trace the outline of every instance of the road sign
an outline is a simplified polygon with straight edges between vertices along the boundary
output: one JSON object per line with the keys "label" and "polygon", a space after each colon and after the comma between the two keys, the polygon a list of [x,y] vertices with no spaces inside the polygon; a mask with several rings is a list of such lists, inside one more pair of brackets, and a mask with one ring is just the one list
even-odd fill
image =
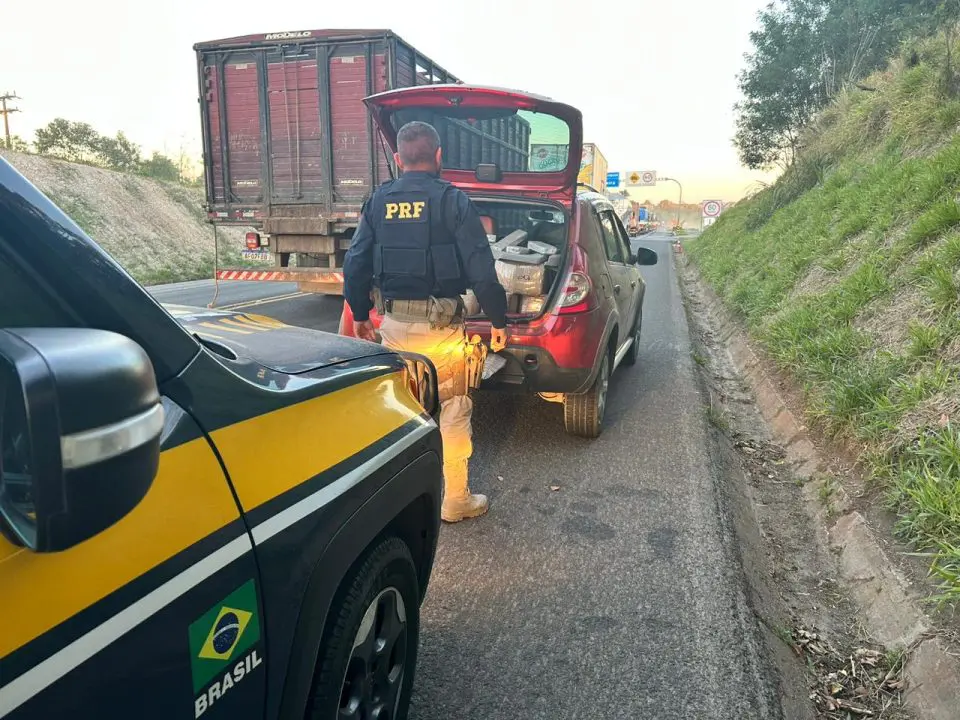
{"label": "road sign", "polygon": [[718,217],[722,210],[723,205],[721,201],[713,200],[703,201],[701,206],[702,212],[702,216],[706,218],[714,218]]}
{"label": "road sign", "polygon": [[654,186],[657,182],[657,176],[655,171],[632,171],[627,174],[627,186]]}
{"label": "road sign", "polygon": [[639,221],[647,221],[647,207],[640,207],[637,212]]}
{"label": "road sign", "polygon": [[616,188],[620,187],[620,172],[608,172],[606,178],[606,182],[607,188]]}

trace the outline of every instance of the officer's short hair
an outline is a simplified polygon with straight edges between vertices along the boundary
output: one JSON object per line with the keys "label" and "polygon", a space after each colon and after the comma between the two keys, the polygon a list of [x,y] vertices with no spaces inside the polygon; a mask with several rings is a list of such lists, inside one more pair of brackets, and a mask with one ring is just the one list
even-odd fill
{"label": "officer's short hair", "polygon": [[419,121],[411,121],[402,126],[398,132],[397,138],[398,144],[398,153],[403,164],[416,166],[429,164],[434,162],[437,151],[441,144],[439,134],[433,126],[425,122]]}

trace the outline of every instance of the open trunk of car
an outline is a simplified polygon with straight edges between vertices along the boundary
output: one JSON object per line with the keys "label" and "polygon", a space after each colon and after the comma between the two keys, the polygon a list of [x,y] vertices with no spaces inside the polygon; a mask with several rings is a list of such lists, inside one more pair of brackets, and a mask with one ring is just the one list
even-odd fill
{"label": "open trunk of car", "polygon": [[[541,316],[555,303],[563,278],[567,252],[569,223],[568,214],[562,206],[550,202],[482,195],[472,197],[481,217],[494,255],[498,277],[506,290],[508,303],[508,323],[528,322]],[[486,317],[472,292],[464,296],[468,319],[483,321]]]}
{"label": "open trunk of car", "polygon": [[[522,91],[458,84],[405,88],[377,94],[364,99],[388,145],[396,152],[399,128],[411,121],[427,122],[437,129],[441,139],[443,164],[442,177],[467,192],[480,211],[496,261],[498,276],[508,295],[508,320],[515,324],[534,320],[555,304],[566,266],[570,217],[573,208],[582,148],[582,115],[575,107]],[[465,296],[468,318],[482,320],[484,314],[472,294]]]}
{"label": "open trunk of car", "polygon": [[412,87],[383,92],[364,99],[388,145],[396,152],[398,131],[407,122],[418,121],[430,123],[440,135],[443,152],[442,177],[473,196],[498,195],[552,200],[571,209],[575,197],[582,150],[582,115],[576,108],[547,98],[520,91],[458,84]]}

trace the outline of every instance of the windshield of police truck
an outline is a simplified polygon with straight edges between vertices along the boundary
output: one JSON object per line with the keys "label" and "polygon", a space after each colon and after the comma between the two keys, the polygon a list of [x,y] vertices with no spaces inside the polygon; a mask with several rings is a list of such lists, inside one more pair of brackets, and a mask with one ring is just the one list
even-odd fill
{"label": "windshield of police truck", "polygon": [[495,163],[502,172],[562,172],[568,164],[570,147],[570,127],[564,120],[552,115],[522,110],[488,109],[472,109],[468,110],[424,108],[409,108],[396,111],[391,120],[396,130],[408,122],[416,120],[430,123],[437,129],[441,139],[444,168],[456,170],[475,170],[479,164]]}

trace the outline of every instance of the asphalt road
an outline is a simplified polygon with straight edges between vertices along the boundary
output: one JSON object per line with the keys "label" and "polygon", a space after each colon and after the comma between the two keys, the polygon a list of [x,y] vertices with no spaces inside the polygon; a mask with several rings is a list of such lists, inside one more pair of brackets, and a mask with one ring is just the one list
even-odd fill
{"label": "asphalt road", "polygon": [[242,310],[249,313],[264,314],[290,324],[318,329],[330,332],[337,332],[343,302],[342,298],[298,292],[296,283],[281,283],[238,281],[219,282],[219,291],[213,279],[155,286],[147,288],[160,303],[205,307],[213,303],[216,308]]}
{"label": "asphalt road", "polygon": [[[430,590],[424,608],[419,667],[411,716],[412,720],[639,719],[753,720],[781,715],[770,699],[770,677],[756,641],[756,627],[744,600],[742,574],[731,550],[731,532],[716,491],[718,471],[709,453],[707,418],[698,388],[687,327],[667,235],[646,236],[641,243],[658,251],[660,264],[643,270],[647,281],[641,359],[635,367],[620,367],[611,380],[606,432],[594,442],[565,435],[561,406],[525,396],[482,394],[476,397],[472,489],[490,495],[492,507],[486,517],[444,527]],[[259,305],[255,311],[286,321],[335,330],[342,301],[338,298],[295,297]],[[161,292],[158,298],[184,303],[193,291]],[[257,300],[238,289],[230,301]]]}

